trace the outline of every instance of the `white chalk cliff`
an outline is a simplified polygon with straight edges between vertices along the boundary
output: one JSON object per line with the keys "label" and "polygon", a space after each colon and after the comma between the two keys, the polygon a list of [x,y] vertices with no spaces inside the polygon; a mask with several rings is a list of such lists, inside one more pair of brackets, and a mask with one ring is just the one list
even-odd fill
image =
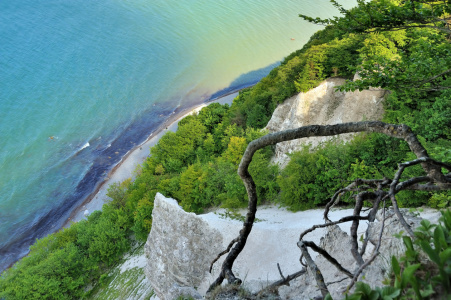
{"label": "white chalk cliff", "polygon": [[[383,102],[386,91],[378,88],[372,88],[368,90],[351,92],[344,92],[336,91],[336,87],[343,84],[346,80],[339,78],[329,78],[320,84],[319,86],[304,93],[300,93],[286,100],[276,108],[271,119],[266,126],[270,133],[299,127],[309,125],[328,125],[340,123],[361,121],[368,120],[380,120],[383,114]],[[278,163],[283,167],[287,164],[289,158],[287,154],[301,149],[303,145],[311,143],[314,148],[323,142],[331,139],[333,137],[313,137],[284,142],[277,144],[273,162]],[[348,140],[353,134],[344,134],[339,136],[343,140]]]}
{"label": "white chalk cliff", "polygon": [[[242,222],[225,218],[221,213],[210,213],[198,216],[192,213],[184,212],[175,200],[157,193],[153,211],[153,226],[145,247],[147,261],[145,272],[158,297],[163,300],[172,300],[181,295],[189,295],[195,298],[202,298],[209,286],[216,278],[219,273],[222,260],[216,263],[211,275],[208,271],[211,262],[237,235],[242,226]],[[283,209],[266,206],[258,208],[257,215],[259,221],[255,224],[244,249],[235,262],[233,270],[236,276],[243,280],[244,287],[254,292],[271,283],[280,279],[277,262],[285,275],[291,274],[303,268],[299,263],[300,251],[296,244],[302,231],[316,224],[321,223],[323,210],[319,209],[293,213]],[[398,255],[404,251],[402,241],[392,236],[403,229],[395,217],[389,211],[384,230],[384,244],[380,250],[381,254],[365,273],[365,280],[373,286],[381,286],[383,278],[388,274],[391,255]],[[350,240],[349,225],[333,226],[328,230],[319,230],[308,234],[305,239],[312,241],[324,248],[346,268],[352,272],[357,266],[349,250]],[[309,272],[292,281],[290,287],[284,286],[278,289],[282,299],[310,299],[320,294],[313,276]],[[316,259],[316,263],[323,273],[326,282],[338,281],[346,277],[320,255]],[[342,292],[351,279],[346,280],[330,285],[329,289],[334,299],[343,298]],[[330,217],[333,221],[352,214],[352,209],[331,211]],[[372,237],[369,241],[376,242],[379,233],[380,222],[376,221],[371,226]],[[440,214],[432,209],[422,213],[435,223]],[[415,227],[421,220],[404,212],[407,216],[407,221]],[[362,235],[367,228],[362,227],[357,234]]]}

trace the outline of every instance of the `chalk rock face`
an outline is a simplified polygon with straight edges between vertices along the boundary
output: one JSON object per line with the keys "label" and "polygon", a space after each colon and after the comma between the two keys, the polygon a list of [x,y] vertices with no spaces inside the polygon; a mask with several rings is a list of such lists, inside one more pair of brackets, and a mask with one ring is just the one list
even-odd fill
{"label": "chalk rock face", "polygon": [[195,298],[201,298],[194,288],[200,284],[206,273],[211,262],[222,249],[222,236],[217,230],[212,228],[204,221],[192,213],[186,213],[178,204],[176,200],[167,198],[158,193],[155,199],[153,213],[153,225],[145,247],[147,262],[145,272],[158,297],[163,300],[168,299],[172,300],[181,295],[190,295]]}
{"label": "chalk rock face", "polygon": [[[393,211],[389,209],[385,215],[385,219],[384,229],[382,237],[383,242],[379,250],[380,254],[376,258],[371,265],[366,268],[359,280],[365,282],[374,288],[383,286],[384,279],[388,276],[391,269],[391,256],[400,257],[405,251],[405,247],[401,239],[394,237],[401,232],[405,231]],[[320,245],[345,268],[353,273],[359,268],[353,257],[350,251],[351,237],[338,226],[331,226],[321,240]],[[327,285],[333,299],[343,299],[345,291],[351,280],[342,273],[321,255],[317,255],[315,262],[322,273],[326,283],[333,283]],[[279,288],[279,292],[282,299],[311,299],[321,294],[317,286],[314,277],[309,269],[305,274],[296,279],[292,282],[290,287],[283,287]],[[378,242],[383,216],[381,212],[376,215],[377,220],[369,225],[369,241],[367,249],[363,259],[366,260],[370,257]],[[419,226],[422,219],[418,216],[408,212],[408,209],[400,209],[407,223],[414,229]],[[427,209],[421,213],[421,217],[429,220],[433,223],[438,223],[440,214],[437,210]],[[361,248],[361,243],[359,243],[359,251]]]}
{"label": "chalk rock face", "polygon": [[[181,295],[190,295],[195,298],[205,294],[209,286],[219,275],[221,266],[225,256],[215,263],[211,275],[208,271],[210,264],[219,253],[226,249],[231,240],[237,237],[243,225],[241,220],[227,218],[224,211],[220,211],[197,216],[191,213],[186,213],[178,206],[176,201],[157,194],[154,204],[152,229],[145,247],[147,262],[145,272],[159,299],[174,299]],[[285,209],[268,206],[259,207],[256,216],[258,220],[254,225],[245,247],[236,260],[233,267],[234,274],[245,282],[245,288],[253,292],[259,291],[263,287],[275,281],[281,279],[277,267],[278,262],[285,275],[299,271],[302,267],[299,262],[300,251],[296,244],[299,238],[300,232],[321,221],[324,211],[320,209],[293,213]],[[330,213],[332,220],[338,219],[346,215],[352,214],[352,210],[339,210]],[[308,234],[309,240],[319,243],[324,230],[320,229],[312,235]]]}
{"label": "chalk rock face", "polygon": [[[145,247],[145,253],[147,261],[145,273],[160,300],[174,299],[182,295],[200,299],[206,292],[211,283],[218,277],[225,255],[213,265],[212,275],[208,271],[210,264],[216,256],[226,248],[231,240],[238,236],[239,231],[242,227],[242,221],[227,218],[223,210],[198,216],[183,211],[174,200],[157,193],[154,204],[152,229]],[[256,216],[258,220],[253,226],[245,247],[233,265],[233,273],[243,280],[245,288],[252,292],[256,292],[280,278],[277,267],[278,263],[284,275],[292,274],[302,269],[299,259],[301,253],[296,244],[300,233],[314,225],[322,223],[323,209],[304,211],[294,213],[281,208],[264,206],[258,208]],[[393,236],[403,230],[393,212],[387,210],[383,238],[384,243],[380,249],[380,254],[376,259],[365,271],[365,281],[374,287],[381,286],[390,269],[389,263],[392,255],[400,255],[404,250],[402,240]],[[326,250],[344,267],[352,273],[358,268],[350,251],[349,222],[324,229],[318,229],[306,235],[305,240],[312,241]],[[289,286],[279,287],[280,299],[312,299],[320,294],[313,276],[308,269],[305,274],[292,281]],[[321,271],[327,283],[336,282],[327,286],[333,298],[338,299],[344,298],[343,292],[351,280],[340,272],[322,256],[310,251],[312,257]],[[380,232],[382,215],[378,214],[376,221],[369,228],[370,238],[364,260],[371,256]],[[329,217],[333,221],[353,214],[352,209],[330,211]],[[434,210],[424,210],[420,215],[436,223],[441,213]],[[407,222],[415,228],[422,220],[403,210]],[[358,232],[359,237],[366,233],[366,222],[361,222]]]}
{"label": "chalk rock face", "polygon": [[[383,111],[382,103],[386,92],[385,90],[373,88],[369,90],[352,92],[343,92],[335,91],[336,86],[342,85],[346,80],[339,78],[329,78],[323,82],[317,87],[304,93],[303,92],[288,99],[277,107],[266,127],[271,132],[275,132],[310,125],[326,125],[367,120],[378,120],[382,117]],[[303,145],[311,144],[315,147],[324,142],[331,139],[331,137],[315,137],[313,138],[305,138],[281,143],[277,144],[273,162],[280,164],[283,167],[287,164],[289,159],[287,153],[300,150]],[[345,141],[351,138],[352,134],[344,134],[339,137]]]}
{"label": "chalk rock face", "polygon": [[[391,256],[399,257],[404,254],[406,248],[401,239],[396,237],[399,233],[404,233],[401,235],[407,235],[404,228],[399,221],[393,210],[390,209],[386,211],[385,218],[384,230],[382,234],[382,240],[385,241],[381,244],[380,251],[380,255],[376,258],[374,262],[369,268],[375,268],[376,265],[382,272],[388,272],[391,268]],[[414,230],[420,226],[421,220],[426,219],[434,224],[438,224],[441,216],[440,212],[434,209],[427,208],[423,208],[421,214],[409,212],[409,209],[405,208],[401,208],[400,210],[409,226]],[[369,231],[370,241],[373,245],[377,245],[378,239],[382,225],[383,215],[380,210],[376,216],[377,222],[371,223],[369,226]],[[375,286],[377,285],[382,286],[382,278],[369,278],[367,279],[369,284]]]}

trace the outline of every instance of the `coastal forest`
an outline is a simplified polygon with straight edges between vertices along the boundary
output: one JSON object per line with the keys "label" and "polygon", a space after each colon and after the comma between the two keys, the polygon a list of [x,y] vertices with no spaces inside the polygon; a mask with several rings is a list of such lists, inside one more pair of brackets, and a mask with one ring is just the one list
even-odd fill
{"label": "coastal forest", "polygon": [[[380,87],[389,91],[385,100],[383,122],[409,125],[431,157],[445,163],[451,163],[451,4],[447,1],[412,0],[408,1],[390,0],[357,1],[358,5],[347,11],[337,1],[331,0],[342,14],[332,19],[321,19],[310,16],[300,15],[304,20],[324,26],[300,49],[286,57],[283,61],[255,86],[242,90],[230,106],[214,103],[180,121],[177,132],[167,132],[150,151],[150,155],[137,171],[135,178],[110,186],[108,196],[112,199],[102,209],[91,214],[88,218],[39,240],[31,246],[29,254],[3,273],[0,278],[0,299],[73,299],[89,297],[92,286],[101,285],[103,277],[137,241],[145,241],[152,226],[153,200],[157,192],[178,200],[184,210],[199,213],[218,207],[233,209],[247,207],[248,201],[246,189],[237,172],[243,153],[250,142],[267,134],[265,127],[278,104],[297,93],[311,90],[328,77],[339,77],[347,79],[346,83],[338,88],[342,91],[362,90],[371,87]],[[283,170],[270,162],[274,150],[271,145],[256,152],[248,169],[255,182],[259,202],[281,205],[293,211],[322,207],[328,203],[335,192],[357,178],[366,179],[393,178],[399,164],[416,158],[405,141],[374,133],[361,133],[349,142],[330,141],[314,149],[308,146],[290,156],[290,161]],[[397,195],[398,205],[402,207],[426,206],[442,209],[448,208],[451,203],[451,191],[422,191],[404,190]],[[439,275],[430,274],[421,279],[430,290],[422,295],[426,298],[435,294],[435,285],[443,284],[449,288],[451,276],[451,215],[447,215],[447,230],[443,231],[443,259]],[[424,170],[418,165],[405,170],[403,177],[408,178],[422,176]],[[343,205],[353,205],[354,197],[342,197]],[[351,299],[370,299],[371,288],[367,296],[363,292]],[[398,299],[404,296],[400,293],[388,299]],[[360,78],[352,81],[357,72]],[[391,280],[390,285],[396,285],[396,280]],[[367,287],[357,285],[362,291]]]}

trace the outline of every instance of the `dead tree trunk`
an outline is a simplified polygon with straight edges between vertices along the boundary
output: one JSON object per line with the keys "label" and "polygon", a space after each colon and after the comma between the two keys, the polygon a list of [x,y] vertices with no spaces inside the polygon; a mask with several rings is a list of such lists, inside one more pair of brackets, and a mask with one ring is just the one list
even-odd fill
{"label": "dead tree trunk", "polygon": [[[245,221],[238,237],[231,242],[227,249],[231,249],[223,263],[220,275],[210,287],[210,291],[227,279],[230,284],[240,284],[241,280],[235,277],[232,271],[233,263],[244,247],[253,225],[257,209],[257,196],[255,183],[249,173],[248,168],[256,151],[267,146],[272,145],[285,141],[308,137],[333,136],[346,133],[369,132],[381,133],[391,137],[398,138],[406,141],[412,151],[418,159],[409,163],[421,165],[427,176],[415,178],[399,183],[399,179],[405,167],[411,164],[404,166],[400,165],[400,169],[393,180],[374,180],[374,184],[378,184],[381,188],[390,185],[390,190],[386,195],[390,199],[398,217],[408,233],[413,236],[413,232],[400,213],[396,201],[395,195],[399,190],[408,188],[425,190],[444,189],[451,189],[451,175],[444,175],[441,171],[442,166],[451,171],[451,166],[430,159],[425,148],[421,144],[408,126],[388,124],[378,121],[369,121],[367,122],[355,122],[332,125],[313,125],[269,134],[251,142],[245,151],[237,172],[243,181],[247,191],[249,202]],[[356,214],[351,218],[358,226],[360,208],[356,208]],[[354,253],[360,265],[364,263],[360,259],[362,254]],[[223,251],[213,263],[222,255],[229,251]],[[428,183],[423,186],[419,183]],[[367,198],[362,194],[361,197]]]}

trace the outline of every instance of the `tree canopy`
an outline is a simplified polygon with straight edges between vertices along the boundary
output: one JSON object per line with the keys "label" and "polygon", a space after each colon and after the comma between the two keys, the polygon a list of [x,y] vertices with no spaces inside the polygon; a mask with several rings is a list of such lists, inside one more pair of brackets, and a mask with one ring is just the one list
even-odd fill
{"label": "tree canopy", "polygon": [[449,34],[451,34],[450,24],[451,18],[451,3],[447,0],[442,1],[428,0],[375,0],[369,1],[361,0],[357,0],[357,6],[351,9],[347,10],[337,0],[331,0],[332,4],[339,10],[343,17],[336,17],[324,19],[311,17],[301,14],[299,16],[308,21],[316,24],[325,25],[332,25],[341,30],[348,32],[362,33],[363,32],[388,31],[393,31],[410,28],[433,28]]}

